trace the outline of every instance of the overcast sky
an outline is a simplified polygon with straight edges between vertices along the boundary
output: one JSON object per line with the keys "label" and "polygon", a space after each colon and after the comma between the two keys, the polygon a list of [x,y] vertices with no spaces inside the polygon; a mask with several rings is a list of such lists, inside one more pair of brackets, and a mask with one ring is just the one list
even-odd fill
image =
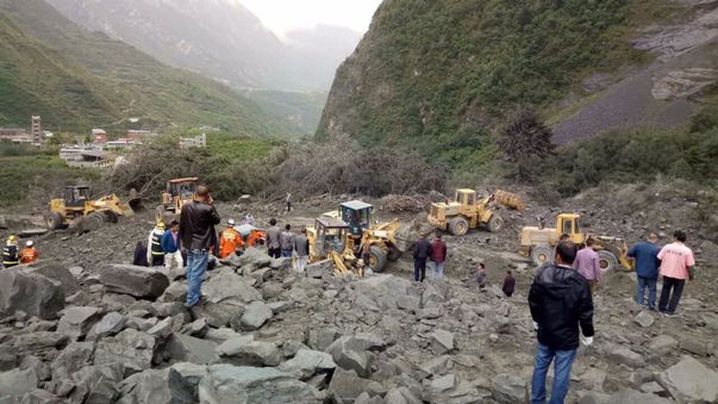
{"label": "overcast sky", "polygon": [[367,30],[373,15],[381,0],[238,0],[260,18],[266,26],[280,36],[287,32],[297,28],[310,28],[320,23],[347,27],[363,34]]}

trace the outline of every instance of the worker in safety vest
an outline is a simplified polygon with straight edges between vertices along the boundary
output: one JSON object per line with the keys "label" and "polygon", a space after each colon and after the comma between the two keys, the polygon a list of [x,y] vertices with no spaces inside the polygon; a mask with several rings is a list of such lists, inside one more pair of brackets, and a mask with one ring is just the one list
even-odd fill
{"label": "worker in safety vest", "polygon": [[164,266],[164,259],[165,254],[162,248],[162,243],[161,245],[162,238],[165,232],[165,224],[161,221],[159,221],[149,235],[147,253],[147,259],[150,266]]}
{"label": "worker in safety vest", "polygon": [[234,227],[236,222],[232,219],[229,219],[227,228],[220,233],[220,244],[219,255],[220,259],[226,258],[235,253],[239,250],[244,248],[244,243],[241,235]]}
{"label": "worker in safety vest", "polygon": [[26,247],[20,251],[19,256],[20,263],[25,264],[31,264],[35,262],[39,259],[39,253],[37,249],[36,249],[32,240],[26,241]]}
{"label": "worker in safety vest", "polygon": [[265,244],[266,240],[266,232],[261,230],[253,229],[247,237],[247,245],[250,247],[254,247]]}
{"label": "worker in safety vest", "polygon": [[19,264],[17,239],[14,235],[10,235],[7,239],[2,251],[3,261],[2,263],[4,268],[9,268],[15,266]]}

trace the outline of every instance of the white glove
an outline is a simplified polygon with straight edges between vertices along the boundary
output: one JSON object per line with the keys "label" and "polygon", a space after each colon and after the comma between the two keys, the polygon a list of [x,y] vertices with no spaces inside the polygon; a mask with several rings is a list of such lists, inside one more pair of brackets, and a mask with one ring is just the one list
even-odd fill
{"label": "white glove", "polygon": [[593,342],[593,338],[592,336],[590,337],[581,336],[581,343],[585,346],[591,346]]}
{"label": "white glove", "polygon": [[538,331],[539,327],[539,324],[535,321],[533,321],[533,329],[536,331]]}

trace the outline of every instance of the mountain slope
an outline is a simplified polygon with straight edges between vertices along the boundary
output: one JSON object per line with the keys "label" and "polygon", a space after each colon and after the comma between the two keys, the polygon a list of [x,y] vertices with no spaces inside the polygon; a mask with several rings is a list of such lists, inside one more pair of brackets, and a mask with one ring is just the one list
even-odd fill
{"label": "mountain slope", "polygon": [[249,134],[263,136],[282,136],[290,132],[289,125],[263,113],[259,107],[224,86],[191,73],[167,67],[129,46],[110,39],[103,34],[88,32],[69,21],[43,0],[0,0],[0,12],[3,16],[3,37],[0,74],[4,81],[3,90],[12,105],[3,107],[0,119],[2,124],[24,124],[29,117],[28,110],[43,115],[45,126],[66,130],[83,131],[95,126],[102,126],[110,129],[127,127],[129,118],[140,118],[140,125],[147,127],[174,125],[213,125]]}
{"label": "mountain slope", "polygon": [[361,36],[345,28],[320,26],[315,29],[287,34],[289,44],[282,43],[273,33],[263,26],[259,19],[237,1],[220,0],[47,0],[71,20],[92,31],[103,32],[111,37],[132,45],[168,64],[197,71],[208,77],[219,79],[236,88],[255,88],[288,91],[326,91],[331,83],[337,66],[354,49]]}
{"label": "mountain slope", "polygon": [[635,49],[630,42],[641,28],[658,20],[668,11],[667,1],[617,0],[594,2],[571,0],[532,2],[510,2],[494,0],[411,1],[407,0],[386,0],[376,13],[370,29],[354,53],[339,69],[325,108],[317,135],[319,139],[347,134],[367,145],[384,144],[408,146],[454,166],[469,165],[486,159],[493,143],[492,134],[517,107],[524,106],[534,107],[543,113],[558,116],[590,95],[577,91],[572,102],[563,105],[564,98],[586,79],[598,73],[613,73],[621,66],[643,66],[653,58],[644,49]]}

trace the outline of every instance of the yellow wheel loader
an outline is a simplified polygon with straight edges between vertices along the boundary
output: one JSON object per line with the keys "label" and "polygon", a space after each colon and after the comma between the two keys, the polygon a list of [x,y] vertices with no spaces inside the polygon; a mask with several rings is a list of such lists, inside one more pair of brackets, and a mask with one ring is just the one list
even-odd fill
{"label": "yellow wheel loader", "polygon": [[520,235],[520,253],[531,258],[535,265],[541,265],[553,262],[555,255],[554,247],[564,235],[580,247],[590,238],[594,240],[594,245],[599,255],[599,263],[602,271],[606,272],[616,268],[620,265],[627,269],[633,267],[627,255],[628,248],[625,240],[616,237],[592,235],[582,232],[579,214],[571,213],[563,213],[558,215],[555,227],[545,228],[541,219],[539,221],[539,226],[526,226],[522,228]]}
{"label": "yellow wheel loader", "polygon": [[46,223],[49,230],[55,230],[67,226],[82,232],[97,230],[105,222],[116,223],[120,216],[129,216],[133,214],[132,201],[128,204],[123,203],[115,194],[106,195],[98,199],[92,199],[90,188],[86,186],[70,186],[65,188],[63,198],[52,199],[49,203],[49,212],[46,217]]}
{"label": "yellow wheel loader", "polygon": [[398,260],[402,255],[397,238],[397,233],[401,223],[397,220],[379,224],[372,224],[371,220],[373,206],[361,201],[351,201],[341,204],[338,212],[331,212],[323,215],[315,220],[315,226],[307,229],[310,248],[310,263],[330,258],[334,261],[336,271],[341,273],[353,270],[361,272],[362,268],[359,262],[362,256],[362,252],[367,245],[369,252],[369,263],[363,263],[375,272],[383,272],[388,262]]}
{"label": "yellow wheel loader", "polygon": [[464,236],[470,229],[474,229],[483,226],[491,232],[498,232],[503,226],[503,220],[497,212],[493,205],[496,199],[493,193],[487,197],[479,198],[476,191],[471,189],[457,189],[454,200],[440,203],[433,203],[427,219],[429,224],[438,229],[444,230],[456,236]]}
{"label": "yellow wheel loader", "polygon": [[161,203],[157,208],[156,216],[158,221],[161,220],[167,224],[174,219],[178,219],[178,216],[183,206],[193,200],[196,193],[199,180],[197,177],[189,177],[187,178],[180,178],[167,181],[165,190],[161,195]]}

